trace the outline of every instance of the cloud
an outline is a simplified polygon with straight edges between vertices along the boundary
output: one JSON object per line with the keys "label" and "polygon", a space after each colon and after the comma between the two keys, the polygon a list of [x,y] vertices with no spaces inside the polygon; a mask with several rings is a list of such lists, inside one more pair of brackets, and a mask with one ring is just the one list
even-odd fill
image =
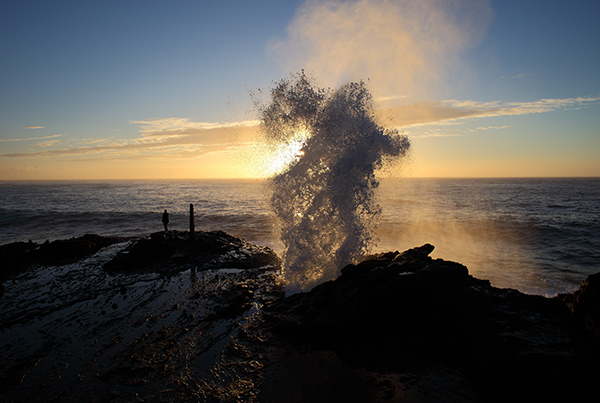
{"label": "cloud", "polygon": [[52,135],[41,137],[22,138],[6,139],[0,139],[0,142],[5,141],[9,141],[14,142],[19,141],[38,140],[53,138],[64,136],[64,134],[58,134],[56,135]]}
{"label": "cloud", "polygon": [[83,140],[79,141],[79,144],[92,144],[105,143],[111,140],[109,139],[102,138],[100,139],[95,139],[89,138],[91,139],[81,139]]}
{"label": "cloud", "polygon": [[385,126],[393,126],[405,128],[432,124],[433,123],[446,123],[454,121],[479,114],[479,112],[475,107],[469,108],[465,107],[463,108],[450,106],[442,102],[423,102],[414,104],[400,106],[392,108],[377,109],[376,114]]}
{"label": "cloud", "polygon": [[5,171],[21,173],[28,172],[38,172],[42,170],[39,166],[33,166],[25,164],[23,164],[23,165],[5,168]]}
{"label": "cloud", "polygon": [[[143,159],[171,159],[194,158],[211,153],[227,150],[235,146],[247,146],[257,139],[258,121],[247,121],[228,123],[217,123],[195,122],[185,118],[166,118],[161,119],[130,121],[140,126],[140,136],[133,139],[101,139],[97,140],[87,139],[81,142],[84,146],[31,152],[10,153],[0,154],[0,157],[13,158],[79,158],[83,157],[87,160],[126,159],[130,160]],[[38,146],[50,146],[52,142],[37,143]]]}
{"label": "cloud", "polygon": [[500,79],[505,80],[509,80],[522,78],[530,76],[532,74],[528,74],[523,73],[512,76],[506,76],[500,77]]}
{"label": "cloud", "polygon": [[576,98],[554,99],[546,99],[530,102],[503,102],[499,101],[487,102],[449,100],[438,102],[426,102],[376,110],[377,117],[386,125],[404,128],[429,125],[456,124],[469,119],[505,116],[525,115],[551,112],[561,110],[574,110],[600,102],[600,97],[578,97]]}
{"label": "cloud", "polygon": [[447,70],[457,64],[461,52],[484,38],[492,16],[492,11],[488,0],[351,0],[345,1],[335,0],[325,1],[309,0],[299,8],[293,20],[287,29],[287,36],[283,39],[273,39],[268,46],[268,52],[288,71],[298,71],[304,69],[327,86],[336,87],[345,82],[370,79],[370,85],[375,95],[384,97],[393,94],[415,95],[424,93],[428,88],[440,82]]}
{"label": "cloud", "polygon": [[[443,137],[456,137],[468,135],[474,133],[481,130],[485,131],[490,130],[498,130],[508,128],[512,126],[506,125],[504,126],[498,126],[478,127],[474,129],[470,128],[466,129],[456,129],[450,133],[445,132],[441,132],[439,128],[430,129],[424,133],[420,134],[411,134],[408,132],[404,132],[412,139],[420,138]],[[446,122],[441,122],[435,126],[447,126]],[[449,122],[449,124],[462,124],[465,122]]]}
{"label": "cloud", "polygon": [[494,130],[498,129],[502,129],[512,127],[508,125],[503,125],[505,126],[495,126],[481,127],[477,127],[476,130],[483,130],[485,131],[494,129]]}
{"label": "cloud", "polygon": [[36,144],[36,145],[40,147],[48,147],[53,145],[59,141],[60,140],[48,140],[50,141],[40,142]]}
{"label": "cloud", "polygon": [[210,131],[208,130],[231,129],[258,126],[260,122],[256,120],[228,123],[220,123],[198,122],[191,121],[187,118],[162,118],[164,119],[141,120],[132,120],[129,122],[140,125],[140,133],[147,137],[181,137]]}
{"label": "cloud", "polygon": [[560,110],[574,110],[600,102],[600,97],[577,97],[575,98],[551,99],[542,99],[537,101],[527,102],[502,102],[498,101],[494,102],[481,103],[472,101],[462,101],[452,100],[444,101],[444,103],[454,108],[476,111],[474,116],[481,117],[503,116],[514,115],[524,115],[550,112]]}
{"label": "cloud", "polygon": [[141,120],[130,120],[130,123],[138,124],[140,127],[139,132],[145,135],[153,136],[170,135],[180,135],[184,132],[191,129],[204,129],[214,127],[219,124],[202,122],[195,122],[191,121],[187,118],[162,118],[164,119]]}
{"label": "cloud", "polygon": [[[84,158],[88,160],[137,159],[152,160],[185,159],[197,158],[212,153],[237,151],[257,147],[259,136],[259,122],[254,120],[224,123],[195,122],[185,117],[130,121],[139,126],[140,137],[132,139],[85,139],[82,146],[33,152],[9,153],[0,154],[2,158]],[[442,126],[461,125],[472,119],[482,119],[491,117],[545,113],[562,110],[574,110],[600,102],[600,97],[579,97],[562,99],[546,99],[530,102],[486,102],[451,100],[436,102],[424,102],[390,108],[384,108],[374,111],[380,121],[385,127],[396,127],[403,130],[413,127],[426,126]],[[410,136],[414,138],[460,136],[479,130],[496,130],[508,128],[510,126],[480,126],[475,129],[456,130],[452,133],[444,133],[434,128],[422,134]],[[53,140],[36,144],[42,147],[53,145]],[[34,139],[47,139],[62,135],[53,135]],[[2,141],[18,141],[27,139],[5,139]]]}
{"label": "cloud", "polygon": [[29,129],[42,129],[45,127],[41,126],[24,126],[24,128]]}
{"label": "cloud", "polygon": [[408,136],[412,139],[421,138],[444,137],[457,137],[462,136],[465,134],[463,133],[442,133],[436,130],[437,131],[429,131],[425,133],[421,134],[414,135]]}

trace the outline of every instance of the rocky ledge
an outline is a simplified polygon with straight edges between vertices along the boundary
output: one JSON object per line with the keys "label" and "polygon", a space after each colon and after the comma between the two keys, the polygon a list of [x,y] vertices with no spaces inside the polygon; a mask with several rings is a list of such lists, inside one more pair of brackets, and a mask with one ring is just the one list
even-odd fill
{"label": "rocky ledge", "polygon": [[[594,401],[598,399],[597,382],[600,377],[600,364],[597,340],[600,306],[599,275],[590,276],[574,294],[550,298],[524,294],[515,290],[493,288],[488,281],[472,277],[465,266],[458,263],[428,257],[434,248],[430,244],[401,253],[397,252],[376,255],[358,264],[345,267],[338,279],[321,284],[309,292],[292,295],[265,308],[265,319],[277,337],[293,346],[314,351],[332,351],[346,365],[380,373],[413,374],[413,378],[450,373],[454,384],[460,383],[462,390],[444,392],[444,381],[429,383],[429,392],[435,392],[446,401]],[[410,382],[394,386],[387,381],[387,398],[374,400],[406,401],[410,397]],[[364,396],[373,397],[375,387],[369,387]]]}
{"label": "rocky ledge", "polygon": [[103,248],[116,243],[129,241],[132,243],[103,266],[105,270],[113,272],[149,271],[170,272],[183,271],[190,268],[199,269],[215,269],[233,267],[242,269],[266,266],[280,266],[281,261],[274,251],[267,247],[256,246],[222,231],[196,232],[192,238],[188,231],[172,231],[168,232],[158,232],[139,239],[130,239],[119,237],[109,237],[92,234],[39,244],[35,242],[14,242],[0,246],[0,280],[4,280],[34,265],[50,266],[73,263],[94,254]]}
{"label": "rocky ledge", "polygon": [[26,269],[32,265],[61,265],[75,262],[81,259],[94,254],[104,247],[120,242],[124,242],[125,238],[115,237],[106,237],[94,234],[87,234],[80,237],[74,237],[69,239],[50,241],[40,244],[31,241],[27,242],[14,242],[0,246],[0,280],[5,280],[14,275]]}
{"label": "rocky ledge", "polygon": [[195,232],[192,237],[188,231],[153,232],[149,237],[139,239],[117,254],[115,258],[108,262],[102,267],[106,270],[113,272],[117,271],[122,272],[140,271],[176,272],[192,269],[200,270],[229,268],[250,269],[271,266],[280,267],[281,261],[272,249],[251,244],[242,239],[230,235],[222,231],[201,232]]}

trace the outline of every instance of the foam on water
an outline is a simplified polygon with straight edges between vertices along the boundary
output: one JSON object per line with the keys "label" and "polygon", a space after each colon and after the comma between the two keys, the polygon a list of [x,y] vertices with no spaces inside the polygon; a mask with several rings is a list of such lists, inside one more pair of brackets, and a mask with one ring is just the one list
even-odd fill
{"label": "foam on water", "polygon": [[281,239],[285,248],[283,255],[286,279],[289,291],[306,290],[320,282],[336,277],[342,267],[366,252],[373,246],[377,219],[381,210],[374,198],[374,192],[379,184],[376,174],[389,160],[405,155],[410,145],[408,139],[396,130],[384,129],[374,120],[372,98],[365,83],[349,83],[335,90],[316,87],[303,72],[280,81],[271,91],[270,104],[260,107],[262,128],[268,141],[275,147],[297,151],[289,164],[271,180],[271,204],[281,226]]}

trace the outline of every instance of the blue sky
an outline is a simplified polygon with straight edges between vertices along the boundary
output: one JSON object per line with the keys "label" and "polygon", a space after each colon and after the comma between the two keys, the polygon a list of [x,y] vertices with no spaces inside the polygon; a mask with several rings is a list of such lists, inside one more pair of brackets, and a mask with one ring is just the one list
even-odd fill
{"label": "blue sky", "polygon": [[414,148],[403,174],[415,176],[600,176],[600,1],[498,1],[460,0],[451,7],[442,0],[281,1],[21,1],[0,2],[0,179],[84,179],[260,176],[266,168],[259,155],[251,94],[303,68],[325,85],[338,86],[346,80],[370,80],[382,122],[397,127],[410,137]]}

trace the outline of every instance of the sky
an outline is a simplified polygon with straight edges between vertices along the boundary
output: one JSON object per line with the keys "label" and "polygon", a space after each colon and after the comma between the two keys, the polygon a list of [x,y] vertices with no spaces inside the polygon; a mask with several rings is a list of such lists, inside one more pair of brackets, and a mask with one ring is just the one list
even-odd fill
{"label": "sky", "polygon": [[382,126],[400,129],[411,141],[411,154],[401,165],[401,175],[412,177],[545,177],[600,176],[600,2],[577,0],[485,0],[222,1],[50,1],[3,0],[0,5],[0,180],[224,178],[269,176],[281,165],[281,159],[262,145],[254,100],[268,100],[268,91],[280,80],[303,70],[322,86],[335,88],[347,82],[362,80],[368,83],[375,101],[375,115]]}

